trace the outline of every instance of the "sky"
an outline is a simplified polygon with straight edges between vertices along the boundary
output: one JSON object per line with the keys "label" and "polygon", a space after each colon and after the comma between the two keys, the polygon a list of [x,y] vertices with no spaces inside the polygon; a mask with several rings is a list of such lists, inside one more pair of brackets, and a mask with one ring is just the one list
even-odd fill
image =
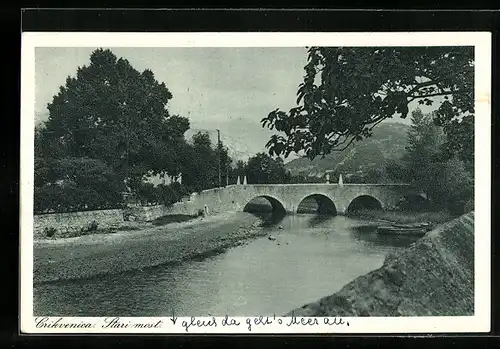
{"label": "sky", "polygon": [[[283,48],[236,48],[210,47],[208,48],[110,48],[116,56],[126,58],[134,68],[140,71],[147,69],[152,70],[157,80],[164,83],[173,95],[168,105],[170,113],[189,117],[192,131],[203,130],[209,131],[212,136],[216,135],[216,129],[220,129],[221,139],[239,152],[241,157],[246,157],[261,151],[265,151],[265,145],[273,131],[261,127],[260,120],[276,108],[287,110],[295,106],[297,89],[302,80],[307,57],[306,49],[301,47]],[[76,75],[77,68],[89,64],[90,53],[97,48],[62,47],[54,48],[35,48],[35,123],[46,120],[48,116],[47,105],[65,82],[67,77]],[[399,118],[393,121],[409,123],[409,118],[405,120]]]}

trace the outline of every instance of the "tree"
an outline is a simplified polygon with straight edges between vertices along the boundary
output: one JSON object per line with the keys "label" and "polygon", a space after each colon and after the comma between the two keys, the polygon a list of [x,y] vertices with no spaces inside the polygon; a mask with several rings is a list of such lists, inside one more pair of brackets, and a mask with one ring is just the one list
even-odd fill
{"label": "tree", "polygon": [[431,175],[434,168],[440,165],[443,161],[441,149],[445,141],[445,136],[442,129],[434,124],[432,115],[424,115],[419,108],[412,113],[412,124],[408,132],[408,143],[406,147],[406,152],[403,156],[402,160],[406,167],[407,176],[413,180],[420,183],[425,186],[428,179],[434,177]]}
{"label": "tree", "polygon": [[259,153],[249,159],[246,168],[246,173],[249,183],[256,184],[264,184],[287,183],[291,177],[290,173],[285,168],[283,159],[279,158],[274,159],[266,153]]}
{"label": "tree", "polygon": [[238,160],[235,167],[234,171],[236,175],[241,176],[245,175],[246,169],[246,163],[242,160]]}
{"label": "tree", "polygon": [[228,153],[228,149],[224,145],[222,141],[213,147],[211,139],[209,134],[205,132],[198,132],[192,136],[192,144],[186,147],[183,154],[182,170],[183,176],[183,184],[193,191],[198,192],[205,189],[214,188],[219,186],[219,155],[220,159],[221,176],[225,174],[226,170],[230,165],[232,161]]}
{"label": "tree", "polygon": [[[230,170],[232,162],[232,160],[230,156],[229,155],[229,151],[222,141],[219,141],[216,152],[217,152],[217,156],[220,157],[220,163],[221,179],[222,181],[221,186],[225,186],[226,182],[226,176],[230,176]],[[218,182],[218,177],[217,180]]]}
{"label": "tree", "polygon": [[230,184],[234,184],[237,182],[237,178],[239,177],[244,178],[242,177],[246,175],[247,169],[247,165],[245,161],[241,160],[237,160],[237,161],[234,166],[235,167],[231,166],[229,169],[229,180]]}
{"label": "tree", "polygon": [[120,182],[112,169],[100,160],[84,158],[65,158],[61,159],[52,159],[47,162],[43,159],[35,159],[35,166],[35,183],[34,204],[35,212],[40,213],[48,211],[55,211],[60,212],[64,211],[87,210],[119,207],[122,200],[123,182]]}
{"label": "tree", "polygon": [[[287,157],[291,152],[303,152],[311,159],[334,151],[346,149],[349,145],[372,135],[372,129],[383,120],[397,116],[405,119],[409,111],[408,104],[414,100],[421,104],[430,105],[438,103],[434,121],[438,126],[442,126],[447,136],[446,147],[449,159],[455,154],[470,167],[473,162],[474,78],[474,51],[472,47],[310,47],[308,51],[308,61],[303,82],[299,84],[297,106],[286,112],[276,109],[261,121],[263,126],[278,131],[268,142],[269,153]],[[444,100],[436,103],[434,97],[442,96]]]}
{"label": "tree", "polygon": [[183,135],[189,128],[189,121],[184,117],[168,114],[167,105],[172,96],[165,84],[157,81],[150,70],[139,72],[125,59],[116,57],[110,50],[99,49],[92,52],[89,65],[77,68],[76,77],[69,77],[48,105],[49,119],[35,129],[35,201],[39,210],[49,209],[58,210],[101,208],[118,205],[122,201],[121,192],[126,189],[124,182],[140,198],[147,201],[159,201],[157,190],[143,183],[144,176],[159,174],[178,175],[182,169],[182,158],[187,145]]}
{"label": "tree", "polygon": [[214,185],[213,180],[216,161],[216,158],[212,148],[210,137],[208,133],[198,132],[192,136],[192,144],[186,148],[184,155],[183,168],[183,174],[182,183],[195,192],[199,192]]}
{"label": "tree", "polygon": [[61,86],[59,92],[48,105],[49,117],[45,126],[37,137],[37,157],[63,157],[99,159],[111,167],[121,179],[140,178],[149,172],[177,175],[180,169],[181,149],[184,145],[184,134],[190,126],[186,118],[174,115],[170,115],[166,107],[172,95],[164,83],[157,82],[152,71],[146,70],[141,73],[132,67],[126,59],[116,57],[110,50],[99,49],[92,52],[89,65],[78,68],[76,77],[68,77],[65,86]]}
{"label": "tree", "polygon": [[436,209],[446,209],[454,213],[463,213],[466,202],[473,197],[473,176],[466,168],[465,164],[456,155],[450,159],[444,157],[441,149],[447,142],[447,137],[441,127],[434,124],[432,115],[425,115],[418,109],[412,113],[412,125],[408,133],[408,142],[405,153],[399,162],[392,162],[387,167],[387,173],[393,179],[400,181],[412,183],[421,190],[426,193],[428,198]]}

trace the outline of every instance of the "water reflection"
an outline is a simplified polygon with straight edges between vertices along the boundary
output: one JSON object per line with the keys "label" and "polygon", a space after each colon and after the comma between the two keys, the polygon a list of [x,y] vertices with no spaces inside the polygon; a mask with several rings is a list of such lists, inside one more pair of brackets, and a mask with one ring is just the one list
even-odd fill
{"label": "water reflection", "polygon": [[286,215],[286,213],[281,211],[274,211],[270,212],[251,212],[253,215],[258,217],[262,220],[260,226],[263,227],[273,227],[277,225],[282,222]]}
{"label": "water reflection", "polygon": [[330,221],[334,218],[332,215],[328,214],[316,214],[312,215],[308,215],[310,216],[308,223],[309,227],[313,227],[324,224],[326,222]]}

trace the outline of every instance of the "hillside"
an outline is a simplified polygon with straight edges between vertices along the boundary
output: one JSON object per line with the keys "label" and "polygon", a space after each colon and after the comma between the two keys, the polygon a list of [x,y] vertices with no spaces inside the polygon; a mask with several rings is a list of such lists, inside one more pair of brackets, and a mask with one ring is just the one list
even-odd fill
{"label": "hillside", "polygon": [[396,159],[400,157],[404,154],[407,140],[407,132],[410,126],[400,123],[382,123],[373,129],[373,136],[369,138],[353,144],[346,150],[339,152],[334,152],[328,155],[323,158],[319,157],[311,161],[306,158],[299,158],[286,163],[286,168],[290,170],[292,175],[296,175],[316,177],[322,177],[326,171],[332,171],[336,173],[351,174],[361,170],[364,173],[371,169],[379,170],[384,168],[389,159]]}

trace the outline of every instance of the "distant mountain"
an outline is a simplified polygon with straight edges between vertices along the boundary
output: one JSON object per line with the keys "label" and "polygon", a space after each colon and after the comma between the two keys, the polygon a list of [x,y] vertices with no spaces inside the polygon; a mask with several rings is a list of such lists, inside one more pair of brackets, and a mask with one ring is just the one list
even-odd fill
{"label": "distant mountain", "polygon": [[410,126],[400,123],[381,123],[373,129],[373,136],[358,142],[353,143],[348,149],[340,152],[334,152],[328,155],[323,158],[319,157],[311,161],[306,158],[301,158],[293,160],[285,164],[285,167],[291,171],[292,175],[298,175],[316,177],[321,177],[329,170],[346,175],[355,173],[359,171],[365,172],[371,169],[383,169],[389,159],[396,159],[400,157],[404,154],[407,141],[407,132]]}

